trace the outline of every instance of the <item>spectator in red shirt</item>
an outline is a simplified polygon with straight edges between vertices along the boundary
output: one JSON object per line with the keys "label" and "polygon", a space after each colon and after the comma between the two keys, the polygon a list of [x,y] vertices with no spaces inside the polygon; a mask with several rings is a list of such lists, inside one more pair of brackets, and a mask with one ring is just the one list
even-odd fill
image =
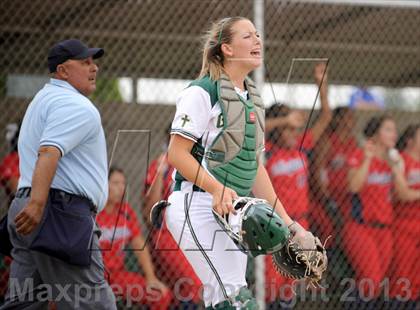
{"label": "spectator in red shirt", "polygon": [[4,187],[5,192],[8,198],[7,205],[8,207],[13,199],[16,192],[18,182],[20,174],[19,171],[19,160],[17,146],[18,138],[20,129],[20,125],[14,124],[8,124],[8,131],[6,137],[10,143],[10,151],[2,160],[0,164],[0,183],[2,187]]}
{"label": "spectator in red shirt", "polygon": [[[201,302],[200,292],[202,284],[184,255],[178,244],[174,239],[164,223],[161,229],[156,229],[152,227],[149,215],[153,204],[161,200],[166,200],[171,192],[173,183],[172,176],[174,169],[168,164],[166,151],[157,158],[153,160],[147,172],[144,195],[144,206],[142,212],[151,232],[152,255],[159,269],[157,271],[158,275],[176,292],[175,296],[181,304],[179,307],[185,307],[191,309],[199,305]],[[170,126],[167,131],[169,136]]]}
{"label": "spectator in red shirt", "polygon": [[[331,113],[328,102],[327,93],[327,80],[326,65],[319,64],[315,67],[314,74],[316,83],[320,87],[321,113],[311,129],[301,132],[305,124],[305,119],[300,112],[291,109],[283,105],[275,105],[267,111],[267,127],[265,131],[269,132],[268,142],[266,146],[266,168],[278,197],[282,197],[282,202],[292,218],[300,223],[304,228],[308,230],[309,195],[308,176],[308,157],[314,146],[331,120]],[[266,301],[272,303],[269,307],[275,308],[279,306],[274,303],[276,299],[288,300],[292,297],[293,291],[287,292],[281,287],[292,282],[280,276],[276,271],[269,256],[266,256]]]}
{"label": "spectator in red shirt", "polygon": [[405,301],[406,308],[415,309],[415,301],[420,298],[420,280],[419,276],[420,270],[420,179],[420,124],[408,126],[398,141],[397,145],[402,157],[401,173],[395,176],[401,178],[401,182],[395,184],[401,187],[397,194],[395,206],[395,220],[392,224],[392,227],[395,245],[398,245],[398,250],[394,252],[394,256],[391,263],[390,294],[395,309],[400,309],[404,306],[402,302]]}
{"label": "spectator in red shirt", "polygon": [[359,149],[349,156],[348,163],[350,168],[348,174],[348,180],[351,208],[350,212],[351,220],[345,224],[343,231],[343,245],[346,253],[349,258],[355,272],[358,294],[354,308],[374,307],[381,290],[381,283],[385,278],[392,258],[394,240],[391,225],[394,219],[394,215],[392,203],[392,188],[400,193],[401,185],[400,178],[394,178],[398,168],[395,158],[399,158],[398,153],[394,148],[398,137],[395,123],[390,116],[375,116],[369,120],[364,130],[365,141],[363,149]]}
{"label": "spectator in red shirt", "polygon": [[[6,196],[9,198],[4,202],[5,210],[7,210],[15,195],[20,174],[19,171],[19,159],[17,149],[17,145],[20,128],[20,125],[16,124],[9,124],[7,127],[7,131],[6,138],[10,144],[10,151],[2,160],[0,164],[0,185],[4,188]],[[8,286],[10,262],[11,264],[11,258],[0,254],[0,301],[4,296]],[[3,216],[1,213],[0,218]]]}
{"label": "spectator in red shirt", "polygon": [[334,236],[333,241],[338,241],[339,233],[345,220],[349,218],[349,209],[347,176],[349,167],[348,162],[349,155],[353,153],[357,147],[357,142],[353,135],[352,131],[354,127],[354,114],[352,110],[347,107],[338,107],[334,111],[332,120],[328,128],[315,146],[311,168],[312,175],[311,190],[313,206],[311,210],[311,220],[316,227],[315,232],[316,230],[323,240],[329,236]]}
{"label": "spectator in red shirt", "polygon": [[[109,174],[109,197],[106,205],[104,209],[97,217],[97,222],[102,231],[102,235],[100,239],[100,244],[105,265],[109,273],[109,282],[116,295],[121,295],[126,302],[131,304],[132,302],[149,305],[151,309],[167,310],[172,300],[172,293],[156,276],[149,250],[141,233],[139,222],[136,214],[129,204],[123,201],[126,187],[125,177],[123,171],[117,168],[111,168]],[[127,271],[125,267],[125,249],[128,244],[130,244],[141,268],[144,273],[144,276],[134,272]]]}

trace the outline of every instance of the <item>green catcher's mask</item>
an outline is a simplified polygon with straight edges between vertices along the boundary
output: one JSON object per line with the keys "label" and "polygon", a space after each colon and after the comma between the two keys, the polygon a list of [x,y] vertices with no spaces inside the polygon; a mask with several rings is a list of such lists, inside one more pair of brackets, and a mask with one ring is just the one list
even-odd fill
{"label": "green catcher's mask", "polygon": [[216,220],[222,228],[231,238],[241,251],[253,257],[260,255],[271,254],[280,250],[286,243],[290,236],[290,232],[288,228],[280,217],[266,200],[247,197],[239,197],[233,204],[236,214],[230,213],[223,216],[212,210]]}

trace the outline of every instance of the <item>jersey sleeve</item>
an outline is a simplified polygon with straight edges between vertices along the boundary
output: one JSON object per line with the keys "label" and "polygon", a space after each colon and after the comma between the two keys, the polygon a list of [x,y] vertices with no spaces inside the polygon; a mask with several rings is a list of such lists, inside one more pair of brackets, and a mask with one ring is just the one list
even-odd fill
{"label": "jersey sleeve", "polygon": [[202,88],[198,86],[192,86],[185,89],[178,98],[176,104],[176,113],[172,123],[171,134],[178,134],[195,142],[202,137],[211,119],[211,106],[210,95]]}
{"label": "jersey sleeve", "polygon": [[348,158],[347,161],[350,168],[358,168],[361,164],[363,160],[363,152],[359,149],[358,149],[351,153],[350,153]]}
{"label": "jersey sleeve", "polygon": [[95,135],[99,129],[100,125],[100,121],[98,117],[90,107],[74,102],[75,103],[67,102],[69,103],[51,106],[47,114],[45,124],[46,124],[40,142],[40,146],[44,146],[51,145],[57,147],[61,152],[63,156],[68,153],[79,144],[86,140],[91,136]]}

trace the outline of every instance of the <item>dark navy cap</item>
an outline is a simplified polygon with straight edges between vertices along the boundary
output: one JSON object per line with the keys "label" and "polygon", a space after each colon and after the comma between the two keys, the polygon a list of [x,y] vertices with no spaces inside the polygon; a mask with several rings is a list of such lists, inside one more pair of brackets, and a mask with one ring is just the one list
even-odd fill
{"label": "dark navy cap", "polygon": [[56,44],[49,50],[48,59],[48,66],[51,73],[56,72],[57,66],[61,64],[70,59],[85,59],[92,56],[94,59],[99,58],[104,55],[104,49],[100,48],[88,48],[84,43],[79,40],[75,39],[71,39],[63,41]]}

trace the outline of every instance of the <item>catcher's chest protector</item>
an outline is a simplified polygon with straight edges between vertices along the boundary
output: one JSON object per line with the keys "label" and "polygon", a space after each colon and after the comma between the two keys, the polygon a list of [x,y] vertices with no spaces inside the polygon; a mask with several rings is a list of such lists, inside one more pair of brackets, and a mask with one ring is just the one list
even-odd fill
{"label": "catcher's chest protector", "polygon": [[250,99],[246,100],[242,99],[236,92],[233,85],[227,76],[223,74],[220,79],[214,83],[208,76],[192,83],[192,85],[200,86],[208,92],[212,101],[212,105],[219,103],[222,113],[218,121],[218,127],[222,127],[221,131],[205,154],[204,159],[206,161],[208,170],[214,175],[219,182],[235,190],[239,196],[248,196],[251,191],[256,175],[258,167],[257,159],[264,146],[264,106],[255,86],[251,79],[247,78],[245,82]]}

